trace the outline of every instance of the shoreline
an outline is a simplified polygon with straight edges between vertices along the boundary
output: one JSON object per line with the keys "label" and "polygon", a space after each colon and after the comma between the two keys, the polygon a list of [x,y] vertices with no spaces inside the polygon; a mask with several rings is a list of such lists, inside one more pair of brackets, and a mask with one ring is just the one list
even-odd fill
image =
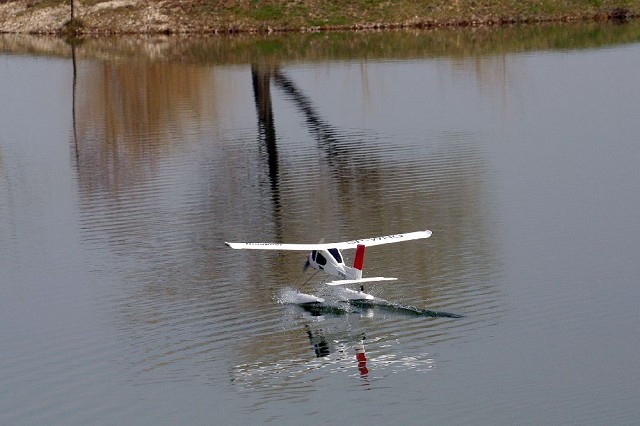
{"label": "shoreline", "polygon": [[233,8],[220,6],[204,8],[204,0],[183,1],[177,0],[100,0],[74,1],[74,19],[71,19],[70,1],[64,0],[6,0],[0,3],[0,33],[75,36],[146,35],[165,34],[189,35],[294,33],[340,31],[373,31],[403,29],[427,29],[447,27],[475,27],[567,22],[608,21],[623,23],[640,17],[640,0],[613,2],[602,0],[598,7],[586,8],[581,4],[554,11],[536,10],[533,0],[520,2],[518,7],[505,8],[499,0],[481,10],[476,7],[443,8],[441,1],[426,2],[428,14],[410,0],[398,1],[398,11],[382,14],[376,9],[350,1],[350,12],[343,16],[330,9],[331,2],[317,4],[312,8],[290,11],[281,0],[264,1],[259,8],[247,4]]}

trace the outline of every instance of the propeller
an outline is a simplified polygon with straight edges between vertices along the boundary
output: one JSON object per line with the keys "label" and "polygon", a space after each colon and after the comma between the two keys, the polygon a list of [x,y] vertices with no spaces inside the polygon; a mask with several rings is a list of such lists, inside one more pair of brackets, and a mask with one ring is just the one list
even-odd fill
{"label": "propeller", "polygon": [[[311,266],[309,261],[309,257],[308,256],[304,264],[303,269],[303,273],[307,271],[310,266]],[[325,243],[324,242],[324,238],[322,238],[319,240],[319,244]]]}

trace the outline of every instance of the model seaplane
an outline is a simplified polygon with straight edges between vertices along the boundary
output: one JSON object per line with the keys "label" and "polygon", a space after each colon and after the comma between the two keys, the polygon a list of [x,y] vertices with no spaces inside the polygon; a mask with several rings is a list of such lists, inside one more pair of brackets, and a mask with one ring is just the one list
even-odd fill
{"label": "model seaplane", "polygon": [[[340,292],[340,296],[347,301],[360,300],[374,300],[373,296],[364,292],[364,283],[368,282],[397,280],[397,278],[379,277],[370,277],[364,278],[362,274],[366,247],[427,238],[431,236],[432,232],[428,230],[406,233],[333,243],[297,244],[269,243],[239,243],[225,242],[226,245],[234,249],[269,250],[308,251],[310,252],[304,266],[305,272],[309,267],[339,279],[324,283],[331,286],[355,284],[361,285],[358,291],[345,288]],[[352,267],[345,265],[341,250],[356,249],[355,259]],[[302,298],[300,303],[323,303],[324,299],[311,295],[300,293]]]}

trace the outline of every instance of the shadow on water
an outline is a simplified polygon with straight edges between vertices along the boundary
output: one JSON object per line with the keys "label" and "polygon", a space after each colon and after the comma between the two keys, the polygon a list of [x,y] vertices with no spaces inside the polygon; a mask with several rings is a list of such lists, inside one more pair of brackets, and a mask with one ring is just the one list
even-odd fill
{"label": "shadow on water", "polygon": [[464,316],[459,314],[440,311],[431,310],[389,301],[377,298],[374,300],[354,300],[347,302],[317,302],[298,304],[300,308],[314,316],[336,315],[337,316],[351,313],[362,314],[373,316],[377,313],[389,314],[401,316],[431,317],[442,318],[463,318]]}

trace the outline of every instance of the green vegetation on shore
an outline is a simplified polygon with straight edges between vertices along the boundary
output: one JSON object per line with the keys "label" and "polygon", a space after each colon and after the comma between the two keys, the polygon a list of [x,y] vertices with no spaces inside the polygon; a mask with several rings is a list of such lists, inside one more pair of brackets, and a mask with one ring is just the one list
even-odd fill
{"label": "green vegetation on shore", "polygon": [[[494,25],[513,23],[610,19],[624,21],[640,15],[640,0],[376,0],[74,0],[75,18],[71,31],[86,33],[196,33],[298,31],[342,29],[416,28],[440,26]],[[71,0],[0,0],[0,32],[38,32],[47,33],[63,31],[65,22],[69,22]]]}
{"label": "green vegetation on shore", "polygon": [[[274,28],[322,28],[372,26],[370,27],[493,24],[516,22],[533,22],[557,20],[594,19],[604,19],[615,16],[623,16],[628,17],[637,13],[640,1],[582,0],[489,0],[485,1],[469,0],[402,0],[398,1],[370,0],[311,0],[301,1],[274,0],[260,1],[247,1],[223,2],[211,1],[195,1],[190,11],[193,15],[206,14],[225,16],[228,23],[236,22],[245,26],[260,27],[267,25]],[[230,3],[230,7],[221,6]]]}

